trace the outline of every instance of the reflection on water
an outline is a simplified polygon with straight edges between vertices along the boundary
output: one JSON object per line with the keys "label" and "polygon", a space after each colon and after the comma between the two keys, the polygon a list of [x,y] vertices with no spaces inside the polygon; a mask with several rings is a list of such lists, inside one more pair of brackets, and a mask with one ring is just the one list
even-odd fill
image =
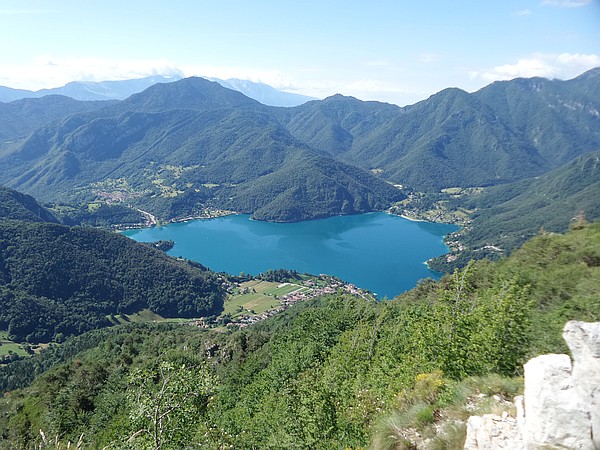
{"label": "reflection on water", "polygon": [[336,276],[377,293],[380,298],[386,297],[390,298],[415,286],[419,278],[436,278],[440,275],[430,270],[422,262],[448,251],[442,240],[444,235],[455,230],[456,226],[423,222],[415,222],[383,213],[373,213],[353,216],[339,216],[325,219],[287,224],[253,221],[246,215],[228,216],[216,219],[194,221],[141,230],[133,230],[125,233],[134,239],[145,242],[171,238],[176,244],[169,254],[198,261],[214,270],[237,274],[241,272],[255,274],[269,269],[286,268],[315,274],[326,273]]}

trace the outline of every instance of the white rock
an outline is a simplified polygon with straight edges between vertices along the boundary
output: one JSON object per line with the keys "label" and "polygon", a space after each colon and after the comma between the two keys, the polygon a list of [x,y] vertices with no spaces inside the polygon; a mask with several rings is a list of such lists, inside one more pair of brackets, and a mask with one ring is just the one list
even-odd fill
{"label": "white rock", "polygon": [[590,416],[592,440],[596,448],[600,448],[600,323],[589,323],[572,321],[567,323],[564,329],[563,336],[568,345],[574,360],[572,374],[572,381],[576,394],[586,406]]}
{"label": "white rock", "polygon": [[565,326],[563,336],[571,351],[574,363],[567,355],[545,355],[532,359],[524,366],[525,378],[525,397],[516,397],[517,418],[492,416],[471,417],[468,422],[465,450],[498,450],[502,449],[531,450],[563,449],[600,450],[600,323],[570,322]]}
{"label": "white rock", "polygon": [[509,417],[503,418],[496,415],[488,414],[481,416],[472,416],[468,419],[467,426],[467,438],[464,448],[466,450],[524,450],[523,439],[515,419]]}
{"label": "white rock", "polygon": [[572,449],[595,450],[591,439],[591,426],[587,407],[576,393],[571,375],[572,368],[569,356],[552,354],[536,357],[525,364],[525,425],[524,432],[527,450],[534,450],[550,447]]}

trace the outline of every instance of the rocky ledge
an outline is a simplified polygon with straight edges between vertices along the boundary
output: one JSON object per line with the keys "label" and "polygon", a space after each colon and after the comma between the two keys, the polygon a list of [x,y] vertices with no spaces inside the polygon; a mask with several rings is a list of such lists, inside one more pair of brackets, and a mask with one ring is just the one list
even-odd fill
{"label": "rocky ledge", "polygon": [[572,358],[563,354],[542,355],[532,359],[524,365],[525,385],[524,396],[515,398],[517,417],[489,415],[471,417],[467,424],[467,435],[464,450],[534,450],[563,449],[596,450],[600,449],[600,323],[589,323],[572,321],[567,323],[564,329],[563,336],[571,352]]}

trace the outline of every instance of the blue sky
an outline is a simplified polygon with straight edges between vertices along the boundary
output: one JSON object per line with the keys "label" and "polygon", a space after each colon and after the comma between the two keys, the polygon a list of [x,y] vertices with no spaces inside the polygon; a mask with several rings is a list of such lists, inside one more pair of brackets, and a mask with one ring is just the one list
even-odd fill
{"label": "blue sky", "polygon": [[535,76],[568,79],[600,64],[600,0],[456,0],[452,1],[412,0],[301,0],[222,0],[218,1],[190,0],[157,1],[151,0],[0,0],[0,85],[31,89],[59,86],[69,81],[136,78],[153,74],[176,74],[248,79],[267,83],[277,88],[323,98],[336,93],[404,105],[414,103],[450,86],[473,91],[495,80]]}

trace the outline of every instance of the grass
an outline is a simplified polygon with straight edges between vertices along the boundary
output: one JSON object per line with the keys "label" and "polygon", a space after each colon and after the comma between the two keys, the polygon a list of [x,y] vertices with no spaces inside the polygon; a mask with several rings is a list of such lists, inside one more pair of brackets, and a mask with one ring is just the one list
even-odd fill
{"label": "grass", "polygon": [[399,394],[397,407],[379,418],[375,424],[372,445],[372,450],[381,450],[427,448],[433,450],[461,450],[464,446],[467,419],[472,415],[495,414],[500,416],[504,410],[514,416],[516,412],[513,404],[504,400],[511,400],[523,391],[523,378],[508,378],[493,374],[479,377],[471,377],[458,382],[444,379],[441,372],[418,375],[414,388]]}
{"label": "grass", "polygon": [[0,357],[7,355],[11,352],[16,354],[20,356],[27,356],[28,354],[24,349],[22,345],[8,339],[8,332],[3,329],[0,333]]}
{"label": "grass", "polygon": [[235,316],[247,311],[253,311],[257,314],[261,314],[280,305],[279,297],[298,291],[305,292],[308,288],[294,284],[270,282],[257,280],[253,280],[241,284],[239,290],[225,301],[223,314],[230,314],[235,317]]}
{"label": "grass", "polygon": [[164,322],[168,321],[173,322],[183,321],[187,321],[190,319],[174,318],[165,318],[147,309],[142,310],[132,314],[122,314],[110,315],[106,317],[115,325],[127,323],[159,322]]}

